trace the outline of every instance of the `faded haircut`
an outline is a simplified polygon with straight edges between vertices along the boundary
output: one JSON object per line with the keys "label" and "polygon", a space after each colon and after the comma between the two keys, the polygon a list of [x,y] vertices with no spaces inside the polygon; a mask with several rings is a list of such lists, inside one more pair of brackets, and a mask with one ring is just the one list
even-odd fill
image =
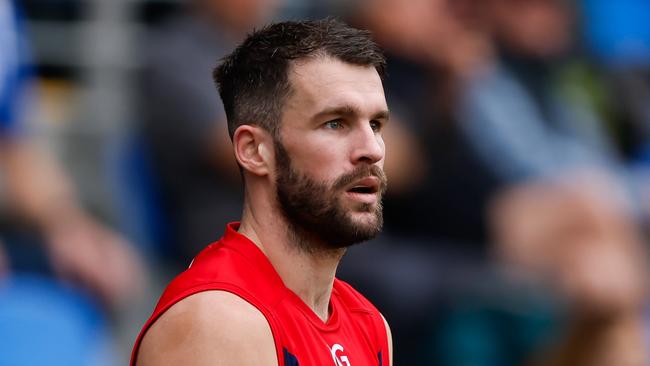
{"label": "faded haircut", "polygon": [[245,124],[259,125],[277,138],[284,104],[292,90],[288,75],[292,63],[298,60],[318,57],[329,56],[354,65],[374,67],[382,79],[385,73],[385,58],[381,50],[373,40],[369,31],[354,28],[338,20],[329,18],[324,20],[310,21],[289,21],[272,24],[253,32],[229,55],[223,58],[221,63],[213,70],[213,77],[218,87],[228,121],[228,129],[231,139],[238,126]]}

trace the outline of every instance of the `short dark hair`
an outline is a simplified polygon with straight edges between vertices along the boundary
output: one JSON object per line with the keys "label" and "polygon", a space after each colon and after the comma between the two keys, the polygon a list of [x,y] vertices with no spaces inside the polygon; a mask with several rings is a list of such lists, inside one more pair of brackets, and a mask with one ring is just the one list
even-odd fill
{"label": "short dark hair", "polygon": [[277,136],[285,100],[292,93],[288,75],[292,61],[319,56],[329,56],[354,65],[374,67],[383,79],[385,71],[386,59],[379,47],[372,39],[369,31],[357,29],[335,19],[328,19],[313,21],[289,21],[272,24],[253,32],[229,55],[223,58],[221,63],[213,70],[213,77],[218,87],[227,117],[229,134],[232,138],[236,129],[243,124],[257,124]]}

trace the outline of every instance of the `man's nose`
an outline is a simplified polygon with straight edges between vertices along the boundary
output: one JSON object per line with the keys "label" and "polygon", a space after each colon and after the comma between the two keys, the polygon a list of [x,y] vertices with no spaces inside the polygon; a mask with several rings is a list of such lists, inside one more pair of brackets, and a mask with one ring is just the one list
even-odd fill
{"label": "man's nose", "polygon": [[360,128],[355,132],[354,137],[352,153],[351,157],[354,164],[361,162],[372,164],[376,163],[384,158],[385,149],[382,136],[373,129],[370,124],[366,124],[364,127]]}

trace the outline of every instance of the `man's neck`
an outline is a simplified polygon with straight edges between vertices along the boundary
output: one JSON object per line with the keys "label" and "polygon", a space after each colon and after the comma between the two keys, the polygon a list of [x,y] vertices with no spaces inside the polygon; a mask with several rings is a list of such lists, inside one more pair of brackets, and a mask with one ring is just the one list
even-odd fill
{"label": "man's neck", "polygon": [[[284,282],[285,286],[291,290],[325,322],[329,317],[329,305],[336,269],[345,250],[341,249],[335,252],[311,252],[298,248],[295,244],[296,237],[287,230],[288,226],[283,216],[278,213],[264,215],[257,212],[252,212],[246,204],[239,231],[246,236],[258,246],[267,257]],[[299,240],[309,240],[304,237]]]}

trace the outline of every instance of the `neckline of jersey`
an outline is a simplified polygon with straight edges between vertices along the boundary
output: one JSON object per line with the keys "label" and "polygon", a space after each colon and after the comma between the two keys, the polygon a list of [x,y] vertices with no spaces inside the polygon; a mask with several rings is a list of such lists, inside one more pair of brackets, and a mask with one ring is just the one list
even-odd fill
{"label": "neckline of jersey", "polygon": [[267,279],[284,291],[286,295],[281,298],[291,301],[312,324],[323,331],[335,331],[340,325],[337,308],[341,305],[338,302],[337,289],[333,285],[329,307],[331,312],[327,321],[323,321],[298,295],[284,284],[284,282],[268,258],[254,242],[242,233],[238,232],[240,222],[232,222],[227,225],[223,242],[237,251],[245,257],[250,259],[252,262],[261,266],[260,270],[267,274]]}

